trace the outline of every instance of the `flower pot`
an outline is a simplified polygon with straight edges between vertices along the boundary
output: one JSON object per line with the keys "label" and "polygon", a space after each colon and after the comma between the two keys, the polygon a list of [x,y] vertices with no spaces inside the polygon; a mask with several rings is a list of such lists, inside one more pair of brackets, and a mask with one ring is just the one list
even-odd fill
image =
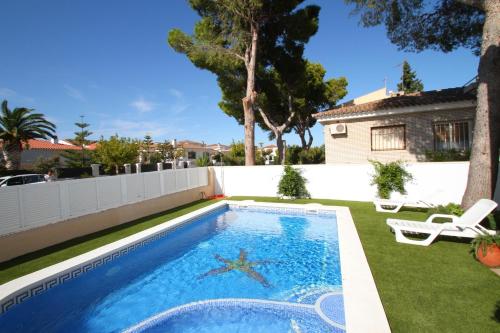
{"label": "flower pot", "polygon": [[476,257],[480,262],[489,267],[500,267],[500,246],[493,244],[487,245],[486,249],[486,253],[484,253],[483,249],[483,245],[481,244],[477,250],[476,255]]}

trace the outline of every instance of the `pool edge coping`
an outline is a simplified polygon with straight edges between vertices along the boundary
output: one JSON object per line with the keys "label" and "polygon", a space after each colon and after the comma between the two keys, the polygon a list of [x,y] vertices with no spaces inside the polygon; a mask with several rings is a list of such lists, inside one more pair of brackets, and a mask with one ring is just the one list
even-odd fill
{"label": "pool edge coping", "polygon": [[[133,244],[136,245],[163,232],[167,232],[200,216],[227,205],[234,205],[242,207],[252,206],[290,208],[303,208],[305,213],[317,214],[320,210],[335,211],[337,219],[343,294],[344,294],[344,308],[346,327],[346,331],[350,333],[361,332],[390,332],[390,328],[372,275],[351,215],[349,208],[340,206],[329,206],[316,203],[303,204],[257,202],[250,200],[237,201],[231,200],[222,200],[215,203],[188,213],[150,228],[69,259],[23,276],[0,285],[0,305],[9,299],[18,297],[21,292],[26,290],[34,292],[28,289],[36,283],[42,283],[56,276],[60,277],[67,272],[77,267],[81,268],[85,265],[107,255],[117,253]],[[26,297],[32,297],[37,293]]]}
{"label": "pool edge coping", "polygon": [[342,285],[344,296],[344,309],[346,325],[346,332],[350,333],[367,332],[375,332],[380,333],[391,332],[389,324],[373,277],[350,211],[348,207],[334,206],[327,206],[336,208],[339,241],[340,259],[342,278]]}

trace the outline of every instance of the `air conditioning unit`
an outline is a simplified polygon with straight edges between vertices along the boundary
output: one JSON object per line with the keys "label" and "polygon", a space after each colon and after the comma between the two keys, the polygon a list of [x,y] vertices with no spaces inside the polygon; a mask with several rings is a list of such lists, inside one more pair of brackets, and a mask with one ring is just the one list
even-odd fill
{"label": "air conditioning unit", "polygon": [[347,128],[345,123],[336,123],[338,124],[334,124],[330,125],[330,131],[331,135],[346,134],[347,132]]}

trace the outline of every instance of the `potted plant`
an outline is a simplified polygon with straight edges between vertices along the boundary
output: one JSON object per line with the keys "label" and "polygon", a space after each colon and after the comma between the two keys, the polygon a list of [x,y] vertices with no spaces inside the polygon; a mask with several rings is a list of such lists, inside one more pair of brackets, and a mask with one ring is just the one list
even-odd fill
{"label": "potted plant", "polygon": [[471,251],[475,258],[485,265],[489,267],[500,267],[500,235],[491,235],[486,233],[478,236],[472,240],[471,245]]}

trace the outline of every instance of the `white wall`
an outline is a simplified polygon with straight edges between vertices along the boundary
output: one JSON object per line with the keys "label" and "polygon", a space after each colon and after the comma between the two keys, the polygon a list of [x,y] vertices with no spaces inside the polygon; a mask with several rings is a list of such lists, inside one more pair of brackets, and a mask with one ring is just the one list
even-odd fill
{"label": "white wall", "polygon": [[11,233],[65,220],[72,218],[154,198],[165,195],[208,185],[208,168],[191,168],[115,176],[111,176],[35,184],[0,188],[0,235]]}
{"label": "white wall", "polygon": [[[346,164],[306,165],[294,166],[302,171],[302,175],[308,180],[307,188],[313,198],[320,198],[359,201],[372,201],[376,195],[376,187],[370,184],[373,171],[372,164]],[[452,162],[436,163],[407,163],[407,170],[413,175],[414,180],[406,186],[409,199],[423,200],[432,204],[446,204],[450,202],[460,203],[465,190],[469,164],[468,162]],[[265,166],[243,167],[215,167],[215,193],[230,196],[276,196],[278,183],[283,170],[282,166]],[[497,190],[496,201],[500,201],[500,190]]]}

